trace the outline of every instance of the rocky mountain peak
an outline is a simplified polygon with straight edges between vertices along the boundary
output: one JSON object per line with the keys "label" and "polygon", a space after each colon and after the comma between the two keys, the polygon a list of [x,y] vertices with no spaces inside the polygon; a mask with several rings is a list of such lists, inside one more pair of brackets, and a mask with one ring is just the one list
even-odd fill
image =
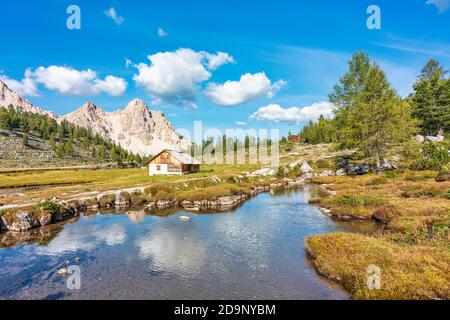
{"label": "rocky mountain peak", "polygon": [[13,106],[14,109],[25,112],[30,113],[51,116],[49,117],[55,118],[57,117],[54,113],[46,111],[32,104],[26,99],[23,98],[18,94],[10,89],[4,82],[0,80],[0,107],[6,107]]}
{"label": "rocky mountain peak", "polygon": [[190,142],[185,139],[180,139],[175,132],[171,123],[165,118],[161,112],[156,112],[149,110],[147,105],[143,100],[135,99],[128,103],[125,109],[120,109],[113,112],[107,112],[92,103],[87,103],[76,111],[63,117],[62,119],[77,125],[88,128],[95,133],[97,133],[113,141],[127,150],[136,154],[147,155],[152,155],[157,153],[164,149],[169,149],[185,150],[190,146]]}
{"label": "rocky mountain peak", "polygon": [[138,99],[134,99],[130,101],[126,107],[126,110],[131,109],[147,109],[148,107],[146,103],[142,100]]}
{"label": "rocky mountain peak", "polygon": [[92,132],[97,133],[121,146],[125,149],[133,153],[147,156],[155,154],[165,149],[185,150],[190,147],[191,142],[185,139],[181,139],[176,133],[172,125],[165,117],[162,112],[149,110],[147,105],[143,100],[135,99],[129,102],[125,109],[120,109],[113,112],[107,112],[92,102],[87,102],[78,109],[71,113],[65,116],[59,117],[52,113],[44,110],[33,105],[27,100],[8,88],[4,82],[0,81],[0,106],[7,107],[11,105],[16,109],[25,112],[46,115],[56,119],[61,122],[65,120],[71,123],[91,130]]}

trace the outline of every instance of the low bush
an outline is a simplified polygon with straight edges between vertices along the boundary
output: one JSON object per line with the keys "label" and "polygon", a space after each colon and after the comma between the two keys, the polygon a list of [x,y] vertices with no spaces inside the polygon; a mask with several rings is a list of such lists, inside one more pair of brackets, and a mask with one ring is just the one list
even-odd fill
{"label": "low bush", "polygon": [[107,194],[109,195],[104,195],[99,199],[99,203],[100,207],[106,207],[113,206],[115,202],[116,198],[116,195],[114,194]]}
{"label": "low bush", "polygon": [[425,170],[439,170],[443,167],[449,164],[450,160],[450,157],[447,149],[435,143],[424,143],[422,147],[421,154],[419,158],[412,164],[412,169]]}
{"label": "low bush", "polygon": [[444,194],[444,198],[445,198],[449,200],[450,200],[450,189],[448,189]]}
{"label": "low bush", "polygon": [[357,195],[347,194],[349,195],[344,195],[336,197],[337,198],[332,199],[331,204],[335,205],[344,206],[357,206],[370,207],[368,208],[374,207],[378,207],[387,204],[387,201],[384,199],[376,196],[370,195]]}
{"label": "low bush", "polygon": [[144,189],[144,194],[152,197],[156,195],[158,192],[163,191],[169,193],[171,192],[171,188],[169,186],[161,184],[156,184],[154,185],[153,185]]}
{"label": "low bush", "polygon": [[409,185],[401,187],[402,194],[401,194],[403,198],[434,198],[438,197],[443,193],[438,188],[434,186],[422,185],[415,184],[413,185]]}
{"label": "low bush", "polygon": [[250,185],[244,184],[240,185],[230,184],[223,184],[214,186],[198,189],[188,190],[181,192],[177,195],[177,199],[181,201],[185,200],[189,201],[210,200],[215,200],[222,197],[240,194],[247,193],[250,191]]}
{"label": "low bush", "polygon": [[130,200],[131,204],[136,205],[141,205],[146,203],[147,202],[147,198],[140,192],[135,192],[130,194]]}
{"label": "low bush", "polygon": [[437,176],[435,177],[435,181],[437,182],[441,182],[450,181],[450,169],[448,166],[444,166],[439,172]]}
{"label": "low bush", "polygon": [[162,190],[160,191],[158,191],[153,197],[152,195],[152,200],[155,201],[168,201],[173,200],[173,197],[169,192]]}
{"label": "low bush", "polygon": [[44,211],[53,214],[55,214],[59,212],[61,206],[59,204],[52,201],[45,201],[45,202],[40,204],[39,207],[40,208]]}
{"label": "low bush", "polygon": [[131,197],[129,193],[127,192],[121,192],[120,195],[121,199],[126,202],[130,202],[131,201]]}

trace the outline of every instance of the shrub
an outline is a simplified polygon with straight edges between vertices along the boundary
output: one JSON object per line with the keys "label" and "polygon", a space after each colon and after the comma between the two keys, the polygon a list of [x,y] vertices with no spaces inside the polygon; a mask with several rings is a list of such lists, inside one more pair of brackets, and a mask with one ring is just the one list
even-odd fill
{"label": "shrub", "polygon": [[99,203],[100,206],[103,207],[108,207],[114,205],[116,198],[115,194],[107,194],[109,195],[104,195],[100,198]]}
{"label": "shrub", "polygon": [[130,198],[131,204],[136,205],[141,205],[146,203],[147,202],[147,198],[140,192],[135,192],[130,194]]}
{"label": "shrub", "polygon": [[441,182],[450,181],[450,170],[448,166],[444,166],[446,167],[443,167],[435,178],[436,183],[437,182]]}
{"label": "shrub", "polygon": [[152,197],[153,202],[154,201],[168,201],[173,199],[171,198],[173,198],[171,194],[163,190],[159,191]]}
{"label": "shrub", "polygon": [[49,213],[54,214],[58,213],[60,209],[60,205],[52,201],[47,201],[43,203],[38,206],[44,211]]}
{"label": "shrub", "polygon": [[153,185],[144,189],[144,193],[145,195],[154,196],[160,191],[164,191],[165,192],[170,193],[170,189],[168,186],[161,184],[155,184],[157,185]]}
{"label": "shrub", "polygon": [[400,189],[402,192],[402,197],[407,198],[434,198],[440,196],[441,192],[440,190],[433,186],[412,185],[408,185],[401,188]]}
{"label": "shrub", "polygon": [[99,203],[99,201],[95,198],[92,198],[84,200],[84,202],[87,206],[91,206],[98,205]]}
{"label": "shrub", "polygon": [[120,195],[122,200],[128,202],[130,202],[131,198],[129,193],[127,192],[121,192]]}
{"label": "shrub", "polygon": [[444,194],[444,198],[445,198],[449,200],[450,200],[450,189],[448,189]]}
{"label": "shrub", "polygon": [[411,166],[415,169],[424,170],[428,169],[435,170],[439,170],[450,162],[450,157],[448,153],[448,150],[434,143],[425,143],[422,148],[420,158]]}
{"label": "shrub", "polygon": [[335,205],[348,206],[353,206],[374,207],[378,207],[386,204],[387,202],[386,200],[376,196],[366,195],[345,195],[334,198],[331,202],[331,203]]}

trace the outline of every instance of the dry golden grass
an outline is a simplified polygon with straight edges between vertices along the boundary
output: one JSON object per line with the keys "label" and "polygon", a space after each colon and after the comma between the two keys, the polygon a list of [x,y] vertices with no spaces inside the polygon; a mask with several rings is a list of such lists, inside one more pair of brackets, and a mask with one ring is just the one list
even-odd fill
{"label": "dry golden grass", "polygon": [[[348,290],[355,299],[450,299],[450,251],[440,248],[417,246],[401,246],[382,239],[355,234],[339,233],[309,238],[306,243],[310,254],[313,258],[315,266],[319,273],[340,283]],[[367,285],[368,273],[367,268],[372,265],[377,266],[381,269],[381,290],[370,290]]]}
{"label": "dry golden grass", "polygon": [[95,170],[91,169],[37,170],[19,170],[15,172],[6,171],[0,174],[0,203],[8,205],[18,205],[38,202],[42,199],[50,199],[54,197],[65,199],[70,198],[88,196],[98,193],[128,188],[145,187],[155,184],[164,183],[177,183],[181,181],[193,181],[207,179],[213,176],[223,179],[227,177],[252,171],[259,169],[258,165],[238,165],[234,166],[222,165],[213,165],[209,166],[202,166],[202,170],[200,173],[184,176],[163,176],[149,177],[147,169],[105,169]]}
{"label": "dry golden grass", "polygon": [[[386,227],[385,231],[371,236],[364,236],[353,234],[335,234],[312,237],[306,242],[311,255],[315,257],[314,265],[320,273],[343,284],[355,299],[450,299],[450,201],[446,196],[446,191],[450,189],[450,182],[435,182],[436,171],[421,172],[389,173],[380,177],[373,175],[354,177],[331,177],[315,179],[318,183],[327,184],[327,188],[336,191],[336,196],[322,201],[323,205],[330,208],[335,216],[366,218],[375,218],[385,223]],[[372,264],[379,266],[382,271],[382,290],[369,290],[366,285],[367,267]]]}

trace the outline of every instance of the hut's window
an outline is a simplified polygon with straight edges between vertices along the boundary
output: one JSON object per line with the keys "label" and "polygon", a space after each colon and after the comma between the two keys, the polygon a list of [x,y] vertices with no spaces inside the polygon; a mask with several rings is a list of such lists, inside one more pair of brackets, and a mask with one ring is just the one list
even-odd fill
{"label": "hut's window", "polygon": [[161,170],[161,166],[159,165],[156,166],[157,171],[160,171]]}

